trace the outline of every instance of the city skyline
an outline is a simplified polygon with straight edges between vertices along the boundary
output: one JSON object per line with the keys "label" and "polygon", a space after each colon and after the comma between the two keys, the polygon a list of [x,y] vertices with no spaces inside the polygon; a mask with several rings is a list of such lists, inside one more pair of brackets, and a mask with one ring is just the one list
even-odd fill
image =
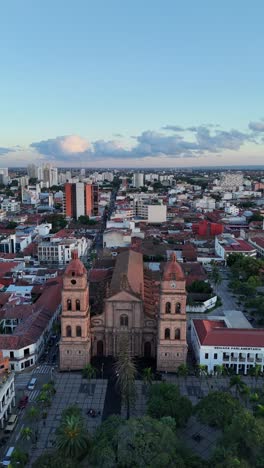
{"label": "city skyline", "polygon": [[81,0],[74,4],[48,0],[41,6],[30,1],[22,3],[16,0],[2,6],[1,45],[1,62],[0,167],[24,166],[32,162],[39,164],[48,160],[57,166],[106,167],[177,167],[263,165],[264,143],[263,103],[261,99],[264,67],[261,61],[263,40],[262,19],[264,7],[262,2],[256,1],[253,8],[248,4],[224,1],[217,6],[206,0],[198,5],[193,1],[187,6],[175,1],[134,2],[126,5],[120,1],[99,5]]}

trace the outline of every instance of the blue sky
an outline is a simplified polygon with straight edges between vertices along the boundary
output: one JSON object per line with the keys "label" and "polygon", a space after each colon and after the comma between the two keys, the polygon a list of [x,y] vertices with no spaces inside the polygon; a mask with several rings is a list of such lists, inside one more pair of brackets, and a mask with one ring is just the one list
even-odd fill
{"label": "blue sky", "polygon": [[1,4],[0,29],[0,165],[20,165],[33,161],[50,160],[59,165],[136,166],[188,166],[232,164],[264,164],[264,107],[263,102],[264,64],[263,59],[264,31],[263,27],[264,5],[262,0],[251,2],[232,0],[219,2],[190,0],[184,2],[176,0],[51,0],[10,0]]}

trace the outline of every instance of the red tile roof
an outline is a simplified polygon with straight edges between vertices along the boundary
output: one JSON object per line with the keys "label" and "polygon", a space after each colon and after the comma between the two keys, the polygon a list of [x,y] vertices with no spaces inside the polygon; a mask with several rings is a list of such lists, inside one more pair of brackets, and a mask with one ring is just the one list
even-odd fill
{"label": "red tile roof", "polygon": [[19,264],[19,262],[0,262],[0,277],[4,276],[8,273],[12,272]]}
{"label": "red tile roof", "polygon": [[264,248],[264,238],[260,237],[252,237],[251,240],[253,242],[257,245],[262,248]]}
{"label": "red tile roof", "polygon": [[247,242],[246,241],[239,239],[235,239],[237,240],[233,243],[229,245],[223,245],[224,249],[229,252],[238,251],[244,252],[247,251],[252,251],[256,249]]}
{"label": "red tile roof", "polygon": [[195,328],[201,345],[208,346],[252,347],[264,347],[264,329],[250,329],[227,328],[225,322],[221,320],[217,321],[193,319],[193,323]]}

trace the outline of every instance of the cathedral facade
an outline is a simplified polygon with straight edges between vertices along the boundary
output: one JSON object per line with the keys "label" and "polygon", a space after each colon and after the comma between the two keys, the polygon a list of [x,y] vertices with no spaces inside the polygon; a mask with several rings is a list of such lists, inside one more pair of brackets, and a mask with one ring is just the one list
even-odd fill
{"label": "cathedral facade", "polygon": [[64,276],[62,296],[61,335],[60,348],[60,370],[67,370],[82,369],[90,360],[92,356],[117,356],[119,352],[119,344],[123,334],[128,335],[131,355],[135,357],[152,357],[157,359],[157,369],[161,371],[174,372],[180,364],[185,363],[187,354],[186,329],[186,300],[185,279],[181,267],[178,263],[174,254],[166,265],[159,281],[151,279],[144,267],[142,254],[131,250],[120,253],[117,259],[113,273],[105,294],[102,310],[90,318],[89,295],[89,286],[86,269],[75,253],[66,270]]}

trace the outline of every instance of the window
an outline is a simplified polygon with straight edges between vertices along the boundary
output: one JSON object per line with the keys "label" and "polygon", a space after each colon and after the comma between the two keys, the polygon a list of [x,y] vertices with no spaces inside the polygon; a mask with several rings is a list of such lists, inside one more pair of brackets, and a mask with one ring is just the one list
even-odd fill
{"label": "window", "polygon": [[175,339],[180,340],[180,329],[175,329]]}
{"label": "window", "polygon": [[165,311],[166,314],[170,314],[171,312],[171,303],[170,302],[166,302]]}
{"label": "window", "polygon": [[165,339],[170,339],[170,330],[171,329],[167,328],[165,330]]}
{"label": "window", "polygon": [[69,350],[66,351],[68,355],[70,352]]}
{"label": "window", "polygon": [[180,314],[181,312],[181,305],[178,301],[178,303],[176,303],[175,312],[176,314]]}
{"label": "window", "polygon": [[72,275],[73,278],[75,276],[75,272],[73,270]]}
{"label": "window", "polygon": [[205,359],[208,359],[209,355],[208,353],[205,353]]}
{"label": "window", "polygon": [[77,337],[81,337],[82,335],[82,331],[81,326],[76,326],[76,335]]}
{"label": "window", "polygon": [[218,355],[217,353],[214,353],[214,359],[217,359]]}
{"label": "window", "polygon": [[14,352],[12,350],[10,353],[10,358],[14,358]]}
{"label": "window", "polygon": [[11,364],[11,370],[14,370],[14,364]]}
{"label": "window", "polygon": [[72,310],[72,303],[70,299],[68,299],[67,302],[67,309],[68,311]]}
{"label": "window", "polygon": [[127,328],[128,324],[128,316],[126,315],[121,315],[120,318],[120,326],[126,326]]}
{"label": "window", "polygon": [[78,298],[76,301],[76,311],[80,311],[80,301]]}
{"label": "window", "polygon": [[71,326],[67,325],[69,326],[66,326],[66,335],[67,337],[71,337],[72,335],[71,330]]}

